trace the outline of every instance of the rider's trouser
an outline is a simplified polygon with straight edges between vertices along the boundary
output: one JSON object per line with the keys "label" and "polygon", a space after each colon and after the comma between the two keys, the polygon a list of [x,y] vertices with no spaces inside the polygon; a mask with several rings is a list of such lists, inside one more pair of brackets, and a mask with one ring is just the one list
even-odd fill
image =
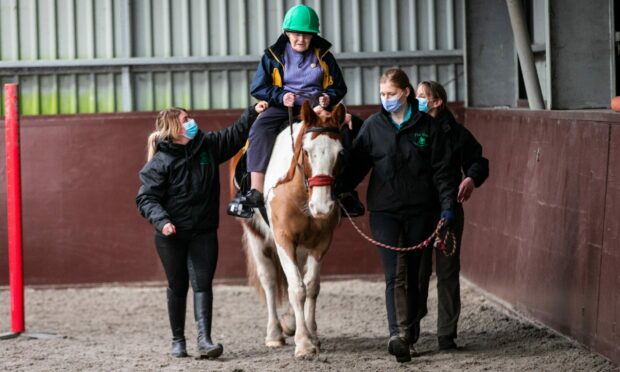
{"label": "rider's trouser", "polygon": [[[247,172],[259,172],[264,173],[267,168],[276,138],[282,129],[283,123],[287,123],[289,117],[287,107],[279,106],[273,106],[268,108],[262,113],[258,117],[250,128],[247,153]],[[293,107],[293,116],[296,122],[300,110],[299,106]]]}

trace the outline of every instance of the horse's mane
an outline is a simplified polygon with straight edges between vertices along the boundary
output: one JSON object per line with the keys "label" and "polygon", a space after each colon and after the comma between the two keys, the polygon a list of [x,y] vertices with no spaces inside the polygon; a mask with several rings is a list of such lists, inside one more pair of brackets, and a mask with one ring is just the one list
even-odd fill
{"label": "horse's mane", "polygon": [[295,149],[293,157],[289,169],[284,177],[280,178],[274,186],[274,188],[282,184],[290,182],[294,176],[298,161],[302,148],[303,137],[307,127],[305,122],[301,122],[301,127],[299,132],[295,141]]}

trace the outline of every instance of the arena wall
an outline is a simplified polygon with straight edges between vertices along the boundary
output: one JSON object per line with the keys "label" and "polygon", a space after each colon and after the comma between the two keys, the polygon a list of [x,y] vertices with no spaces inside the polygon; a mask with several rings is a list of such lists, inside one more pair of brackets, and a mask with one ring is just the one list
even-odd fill
{"label": "arena wall", "polygon": [[620,117],[610,111],[543,111],[466,109],[465,123],[484,146],[485,155],[490,159],[490,177],[482,188],[474,193],[471,201],[467,203],[462,258],[463,275],[478,285],[514,306],[517,310],[534,318],[600,352],[620,363],[620,330],[616,322],[620,314],[620,235]]}

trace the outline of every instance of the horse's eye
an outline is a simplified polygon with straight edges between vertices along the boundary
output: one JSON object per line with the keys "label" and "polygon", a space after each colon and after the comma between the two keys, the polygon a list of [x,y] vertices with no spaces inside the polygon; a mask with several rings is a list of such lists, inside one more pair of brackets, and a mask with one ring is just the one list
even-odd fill
{"label": "horse's eye", "polygon": [[338,154],[340,157],[343,157],[345,154],[344,148],[343,150],[340,150]]}

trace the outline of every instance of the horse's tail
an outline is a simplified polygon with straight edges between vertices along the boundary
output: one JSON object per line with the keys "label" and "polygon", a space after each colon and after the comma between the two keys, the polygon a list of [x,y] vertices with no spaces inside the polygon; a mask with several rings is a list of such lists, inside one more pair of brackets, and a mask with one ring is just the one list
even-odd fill
{"label": "horse's tail", "polygon": [[275,299],[278,306],[287,297],[288,289],[287,280],[282,268],[276,251],[274,247],[267,244],[259,232],[255,230],[254,222],[251,218],[247,223],[243,223],[244,227],[244,232],[242,240],[244,249],[246,254],[246,265],[248,281],[249,285],[254,287],[261,301],[265,301],[265,293],[259,277],[256,260],[249,241],[251,238],[255,245],[259,240],[261,244],[260,252],[266,260],[272,263],[273,269],[273,276],[275,279],[274,288],[275,286]]}

